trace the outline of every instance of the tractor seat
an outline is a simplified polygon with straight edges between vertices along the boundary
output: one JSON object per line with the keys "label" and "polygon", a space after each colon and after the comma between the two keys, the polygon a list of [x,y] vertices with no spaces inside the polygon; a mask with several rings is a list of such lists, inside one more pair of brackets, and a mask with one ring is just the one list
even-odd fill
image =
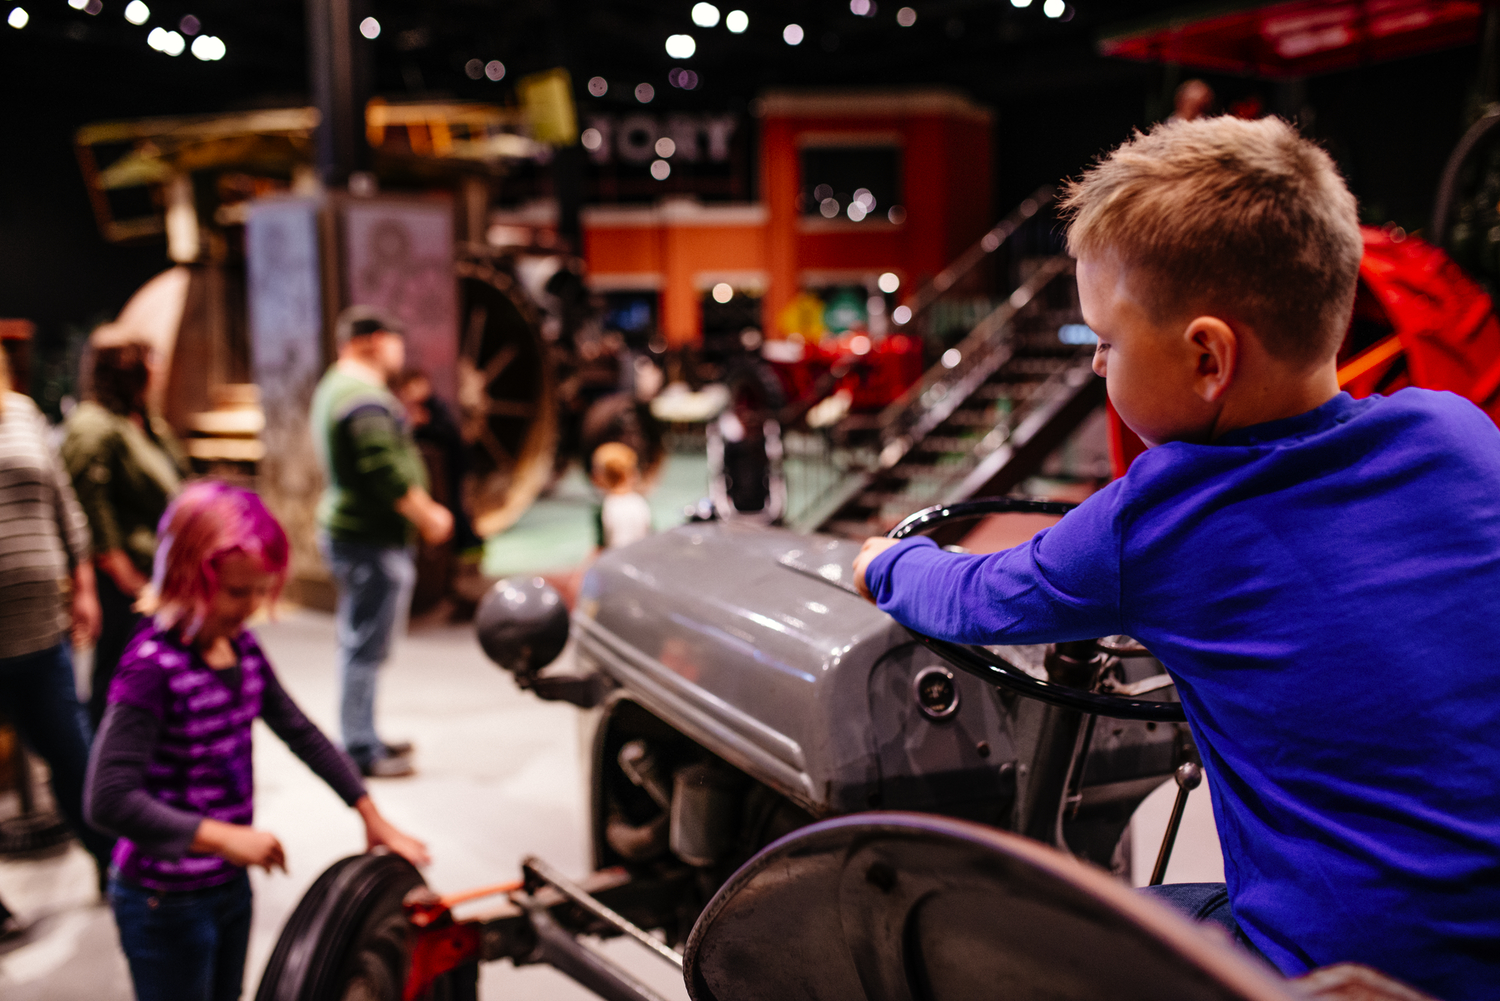
{"label": "tractor seat", "polygon": [[751,860],[716,894],[693,929],[685,950],[685,979],[693,1001],[970,1001],[987,998],[1030,1001],[1304,1001],[1307,996],[1214,931],[1194,924],[1094,868],[1039,843],[977,824],[922,814],[878,811],[821,822],[784,837]]}

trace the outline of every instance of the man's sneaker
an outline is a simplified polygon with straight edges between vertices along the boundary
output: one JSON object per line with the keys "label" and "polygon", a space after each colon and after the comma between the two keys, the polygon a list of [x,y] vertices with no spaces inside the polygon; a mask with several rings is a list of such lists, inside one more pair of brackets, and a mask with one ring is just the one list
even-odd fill
{"label": "man's sneaker", "polygon": [[383,755],[372,760],[366,764],[361,764],[360,769],[362,775],[366,777],[374,777],[389,778],[411,776],[415,770],[409,755],[400,754],[398,755]]}
{"label": "man's sneaker", "polygon": [[409,741],[399,741],[394,743],[387,743],[383,744],[384,755],[389,757],[410,755],[414,749],[414,745]]}

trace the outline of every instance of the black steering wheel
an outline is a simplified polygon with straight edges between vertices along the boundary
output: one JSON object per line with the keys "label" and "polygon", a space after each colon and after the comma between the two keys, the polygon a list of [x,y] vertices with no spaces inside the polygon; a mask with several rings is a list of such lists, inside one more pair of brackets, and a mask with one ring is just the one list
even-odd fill
{"label": "black steering wheel", "polygon": [[[944,641],[913,632],[913,636],[934,652],[961,669],[990,683],[1048,703],[1103,717],[1161,722],[1184,722],[1186,718],[1180,703],[1137,699],[1086,690],[1036,678],[980,647]],[[932,506],[907,517],[887,534],[887,538],[900,539],[934,529],[948,521],[992,514],[1018,512],[1063,515],[1078,505],[1072,503],[1001,497]]]}

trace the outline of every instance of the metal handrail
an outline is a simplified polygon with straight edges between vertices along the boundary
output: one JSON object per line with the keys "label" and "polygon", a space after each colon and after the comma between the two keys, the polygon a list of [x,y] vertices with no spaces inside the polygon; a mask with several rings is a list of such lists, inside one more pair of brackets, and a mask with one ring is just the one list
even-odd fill
{"label": "metal handrail", "polygon": [[905,304],[911,311],[911,317],[904,323],[897,323],[897,327],[908,326],[927,310],[934,302],[965,277],[987,257],[1004,245],[1024,223],[1056,198],[1056,188],[1051,184],[1041,186],[949,265],[918,289]]}

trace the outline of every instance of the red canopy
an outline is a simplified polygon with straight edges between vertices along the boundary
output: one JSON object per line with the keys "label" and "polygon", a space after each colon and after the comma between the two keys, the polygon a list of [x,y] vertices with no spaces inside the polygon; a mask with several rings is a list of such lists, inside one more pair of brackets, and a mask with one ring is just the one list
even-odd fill
{"label": "red canopy", "polygon": [[1221,6],[1200,16],[1177,17],[1101,39],[1101,54],[1146,61],[1174,63],[1202,70],[1276,78],[1314,75],[1471,43],[1478,39],[1482,4],[1471,0],[1364,0],[1340,3],[1299,0],[1259,5],[1226,14]]}

